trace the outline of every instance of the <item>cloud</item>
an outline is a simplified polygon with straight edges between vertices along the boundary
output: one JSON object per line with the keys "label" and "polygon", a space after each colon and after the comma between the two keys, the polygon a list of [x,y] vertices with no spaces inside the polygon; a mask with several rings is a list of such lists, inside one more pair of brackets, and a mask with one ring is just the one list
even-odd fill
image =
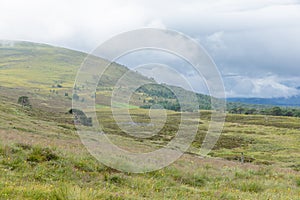
{"label": "cloud", "polygon": [[192,65],[182,58],[172,53],[159,50],[148,50],[137,51],[131,52],[131,53],[119,58],[117,62],[129,67],[141,73],[142,75],[153,78],[160,83],[165,83],[171,85],[179,86],[189,90],[206,94],[210,94],[205,79],[202,75],[198,73]]}
{"label": "cloud", "polygon": [[[246,73],[255,76],[262,73],[266,74],[271,72],[283,75],[295,75],[300,76],[299,66],[300,64],[300,57],[296,55],[300,50],[300,41],[298,40],[296,35],[300,34],[300,28],[294,27],[295,28],[283,29],[260,30],[237,32],[222,32],[221,36],[219,32],[207,37],[203,44],[211,54],[217,63],[222,65],[224,73]],[[219,36],[217,40],[211,40],[211,38],[215,38]]]}
{"label": "cloud", "polygon": [[166,27],[164,23],[160,20],[159,19],[155,19],[151,21],[150,22],[150,23],[146,25],[146,27],[151,28],[167,29],[166,28]]}
{"label": "cloud", "polygon": [[181,73],[177,70],[171,66],[154,63],[149,63],[151,64],[141,65],[134,69],[136,70],[145,76],[153,78],[159,83],[165,83],[167,84],[181,87],[191,91],[198,92],[205,94],[209,94],[209,92],[205,81],[201,76],[194,74],[185,74]]}
{"label": "cloud", "polygon": [[66,1],[51,0],[39,1],[33,0],[23,1],[14,0],[10,1],[1,1],[0,24],[0,39],[23,40],[46,43],[70,48],[88,52],[92,50],[102,42],[107,39],[118,33],[144,26],[146,21],[151,21],[144,17],[143,10],[145,9],[137,5],[124,3],[121,1],[75,1],[70,2]]}
{"label": "cloud", "polygon": [[212,54],[216,55],[217,54],[221,51],[223,53],[226,48],[226,46],[224,40],[224,32],[222,31],[218,32],[216,32],[206,37],[206,38],[205,44],[207,44],[209,49],[211,53]]}
{"label": "cloud", "polygon": [[268,76],[260,78],[252,78],[241,76],[232,76],[228,77],[226,83],[225,87],[226,89],[227,97],[259,97],[263,98],[286,97],[290,97],[296,95],[300,95],[300,91],[294,87],[285,85],[284,82],[287,81],[276,76],[270,75],[272,76]]}
{"label": "cloud", "polygon": [[[0,39],[17,40],[23,40],[50,44],[87,52],[91,51],[104,41],[119,33],[143,27],[152,27],[177,30],[194,38],[207,50],[218,66],[222,74],[237,74],[244,79],[239,87],[244,86],[249,89],[246,94],[241,88],[233,87],[228,94],[240,96],[244,95],[266,96],[266,92],[269,96],[278,96],[282,90],[282,95],[294,95],[295,92],[290,85],[296,85],[296,82],[288,81],[281,81],[300,77],[300,53],[300,2],[296,0],[247,0],[243,1],[235,0],[215,0],[209,1],[189,0],[185,1],[177,0],[172,1],[120,0],[105,1],[79,0],[69,1],[47,0],[43,1],[33,0],[11,0],[9,1],[1,1],[0,24]],[[264,77],[269,77],[270,73],[278,78],[269,82],[255,83]],[[230,85],[232,80],[225,77],[225,85]]]}

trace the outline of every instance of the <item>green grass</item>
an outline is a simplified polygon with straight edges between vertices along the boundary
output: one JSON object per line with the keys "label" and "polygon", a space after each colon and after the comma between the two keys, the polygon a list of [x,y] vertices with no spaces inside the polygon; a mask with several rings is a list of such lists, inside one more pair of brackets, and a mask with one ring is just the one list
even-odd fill
{"label": "green grass", "polygon": [[[212,160],[205,159],[204,162],[210,162],[204,166],[201,160],[191,156],[185,156],[170,166],[162,170],[144,174],[131,174],[118,172],[112,169],[105,167],[89,156],[84,154],[80,156],[70,155],[66,155],[58,150],[52,150],[59,155],[57,159],[31,163],[26,160],[34,146],[24,148],[19,144],[10,146],[2,146],[0,169],[1,171],[0,198],[27,199],[135,199],[148,198],[159,199],[163,198],[172,199],[209,199],[213,198],[224,199],[228,198],[233,199],[250,199],[254,198],[273,199],[296,199],[299,194],[299,175],[279,171],[265,167],[260,167],[256,169],[249,169],[245,166],[238,165],[232,166],[219,166]],[[11,167],[15,165],[19,167]]]}
{"label": "green grass", "polygon": [[[113,169],[106,167],[90,156],[80,142],[71,124],[65,123],[63,117],[56,118],[38,110],[28,110],[10,102],[2,101],[0,123],[5,124],[7,116],[12,119],[13,124],[1,127],[0,164],[0,198],[21,199],[143,199],[210,199],[214,198],[223,199],[297,199],[300,193],[300,174],[291,167],[299,162],[299,155],[297,151],[299,143],[298,136],[298,130],[275,126],[261,126],[243,123],[226,122],[224,133],[211,155],[225,158],[225,160],[214,158],[200,158],[193,154],[187,154],[168,167],[158,171],[142,174],[132,174],[119,172]],[[108,136],[120,146],[142,151],[158,148],[170,140],[168,131],[172,132],[177,127],[172,123],[177,123],[179,113],[168,111],[168,122],[158,136],[148,139],[137,140],[119,132],[111,117],[110,108],[102,108],[98,111],[103,118],[106,125],[110,124],[110,129],[106,129]],[[147,121],[148,110],[134,109],[130,111],[133,119],[137,122]],[[207,129],[208,121],[201,120],[199,131],[200,136]],[[242,165],[239,161],[240,152],[244,152],[246,163]],[[200,147],[199,140],[191,146],[190,151]],[[23,129],[13,129],[20,122]],[[247,163],[247,157],[253,158],[252,163]],[[273,164],[263,163],[264,160]],[[279,139],[285,135],[285,140]],[[230,157],[238,157],[232,160]],[[66,119],[70,116],[65,114]],[[190,120],[194,120],[193,115]],[[284,145],[289,142],[289,146]]]}
{"label": "green grass", "polygon": [[[63,94],[67,91],[71,94],[72,82],[84,54],[63,49],[55,48],[44,45],[32,45],[28,43],[17,43],[15,47],[1,47],[0,64],[0,199],[128,199],[289,199],[299,199],[300,193],[300,118],[263,116],[257,115],[228,115],[226,121],[223,132],[216,145],[209,155],[204,158],[198,155],[210,121],[211,111],[201,111],[200,118],[194,113],[184,113],[189,115],[189,120],[185,122],[182,128],[187,131],[198,122],[199,128],[194,141],[186,154],[166,168],[152,172],[140,174],[123,173],[105,166],[91,156],[81,142],[76,132],[72,116],[66,112],[71,108],[71,99]],[[166,122],[153,136],[146,138],[137,138],[129,135],[116,123],[109,106],[111,93],[113,89],[110,85],[114,80],[126,68],[120,68],[112,74],[108,72],[104,79],[106,84],[100,86],[97,91],[96,106],[97,115],[104,131],[109,139],[121,148],[134,152],[148,152],[163,147],[176,135],[180,122],[181,112],[166,111],[167,116]],[[129,112],[133,121],[138,124],[146,124],[162,121],[165,112],[158,110],[150,111],[157,117],[151,122],[149,110],[139,109],[143,98],[150,98],[141,93],[134,96],[129,104],[116,103],[116,111],[123,111],[129,108]],[[18,97],[24,95],[30,97],[32,109],[23,107],[17,104]],[[133,132],[138,130],[121,115],[119,120],[124,127]],[[243,152],[245,164],[240,163]],[[58,94],[49,92],[50,89],[58,91]],[[58,84],[62,85],[62,88],[51,87]],[[147,134],[147,125],[142,132]],[[30,56],[33,60],[27,60]],[[31,77],[37,77],[34,81]]]}

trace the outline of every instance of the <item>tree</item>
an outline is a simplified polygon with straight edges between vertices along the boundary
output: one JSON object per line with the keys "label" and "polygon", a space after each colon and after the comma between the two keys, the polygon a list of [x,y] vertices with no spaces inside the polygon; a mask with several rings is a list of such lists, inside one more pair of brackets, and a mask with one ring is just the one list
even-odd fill
{"label": "tree", "polygon": [[237,113],[240,114],[241,114],[246,110],[242,107],[238,107],[237,109]]}
{"label": "tree", "polygon": [[256,109],[252,108],[248,109],[245,111],[245,114],[254,114],[256,111]]}
{"label": "tree", "polygon": [[233,108],[228,111],[233,114],[237,114],[237,108]]}
{"label": "tree", "polygon": [[300,117],[300,110],[296,110],[295,112],[294,110],[294,116],[296,117]]}
{"label": "tree", "polygon": [[274,107],[271,109],[271,113],[269,114],[273,115],[278,116],[282,115],[282,109],[279,107]]}
{"label": "tree", "polygon": [[290,117],[294,115],[293,111],[291,110],[287,110],[284,112],[284,116],[290,116]]}

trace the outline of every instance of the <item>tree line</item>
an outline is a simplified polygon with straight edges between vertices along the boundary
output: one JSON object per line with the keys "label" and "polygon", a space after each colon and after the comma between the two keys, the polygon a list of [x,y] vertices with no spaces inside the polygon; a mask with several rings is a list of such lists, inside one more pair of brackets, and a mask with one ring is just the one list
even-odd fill
{"label": "tree line", "polygon": [[300,117],[300,109],[298,108],[284,108],[277,106],[273,107],[267,108],[256,108],[238,107],[231,108],[227,111],[230,113],[235,114],[259,114],[264,115],[281,116]]}

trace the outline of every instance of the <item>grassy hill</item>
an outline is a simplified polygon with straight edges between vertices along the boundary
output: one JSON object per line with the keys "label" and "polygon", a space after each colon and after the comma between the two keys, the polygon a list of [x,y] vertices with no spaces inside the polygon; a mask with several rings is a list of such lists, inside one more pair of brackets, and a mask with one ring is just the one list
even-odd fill
{"label": "grassy hill", "polygon": [[[81,86],[74,86],[74,83],[77,71],[87,55],[84,53],[47,45],[24,42],[13,42],[14,46],[8,45],[4,45],[0,46],[0,85],[1,91],[5,91],[5,96],[16,99],[18,95],[29,95],[32,101],[36,101],[40,105],[46,105],[52,108],[59,106],[52,104],[59,100],[62,105],[60,108],[70,106],[70,99],[65,96],[66,92],[70,98],[73,88],[79,90]],[[135,82],[145,82],[152,83],[152,85],[147,85],[138,89],[132,98],[132,106],[150,106],[155,103],[161,103],[165,101],[165,104],[170,104],[176,102],[176,98],[173,92],[168,90],[165,86],[156,84],[154,80],[146,78],[138,73],[132,72],[128,73],[129,69],[114,62],[104,73],[98,83],[96,104],[100,107],[106,106],[110,106],[110,100],[115,84],[123,74],[127,73],[128,77],[127,83],[134,85]],[[200,102],[200,108],[205,109],[210,109],[210,97],[205,95],[197,94]],[[190,96],[190,92],[178,87],[170,86],[166,86],[183,96]],[[106,67],[110,62],[96,57],[99,67]],[[48,100],[53,98],[53,101]],[[44,101],[46,98],[47,102]]]}
{"label": "grassy hill", "polygon": [[[199,125],[195,140],[185,154],[178,160],[166,168],[153,172],[141,174],[124,173],[104,166],[91,156],[78,137],[73,122],[73,116],[67,113],[71,106],[71,94],[77,69],[86,55],[82,53],[44,45],[18,42],[11,46],[0,46],[0,191],[0,199],[231,199],[298,199],[300,195],[300,118],[257,115],[248,115],[228,114],[223,132],[215,147],[207,157],[203,158],[198,154],[204,137],[208,129],[212,111],[202,110],[199,117],[194,112],[186,113],[190,120],[182,127],[188,131],[197,121]],[[98,88],[96,96],[97,115],[108,138],[121,148],[135,152],[148,152],[166,145],[175,135],[180,121],[181,112],[167,111],[167,121],[157,135],[147,138],[135,138],[122,131],[113,118],[109,103],[112,87],[111,85],[120,74],[128,69],[115,63],[113,70],[106,73]],[[118,105],[116,109],[130,108],[131,117],[135,123],[150,123],[149,111],[138,107],[162,101],[172,102],[174,98],[173,94],[150,84],[139,90],[133,98],[132,105]],[[23,95],[28,96],[33,108],[23,107],[17,103],[18,97]],[[134,79],[143,81],[145,77],[131,72]],[[164,116],[163,110],[155,110],[157,116]],[[241,163],[241,153],[244,153],[244,163]],[[104,64],[108,61],[98,60]],[[165,92],[158,96],[157,92]]]}

